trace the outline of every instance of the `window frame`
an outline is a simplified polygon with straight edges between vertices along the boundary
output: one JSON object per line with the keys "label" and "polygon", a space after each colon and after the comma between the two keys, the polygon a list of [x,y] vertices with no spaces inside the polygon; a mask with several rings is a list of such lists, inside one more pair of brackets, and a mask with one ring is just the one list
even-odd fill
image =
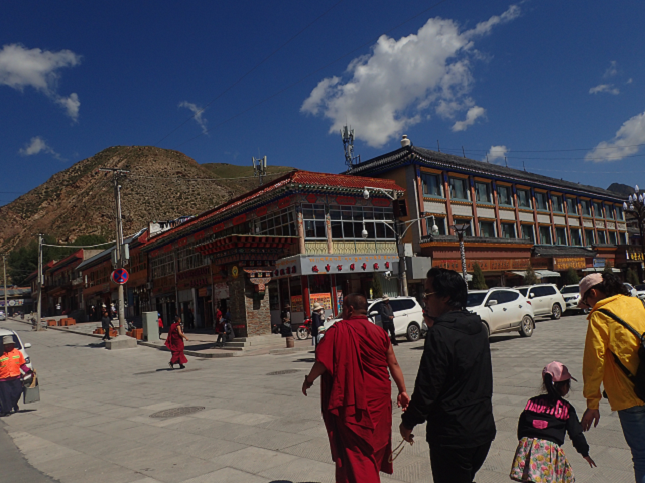
{"label": "window frame", "polygon": [[[594,217],[596,218],[600,218],[604,219],[605,218],[603,210],[603,203],[598,201],[594,201],[592,202]],[[600,217],[598,214],[596,209],[597,205],[600,209]]]}
{"label": "window frame", "polygon": [[[555,226],[555,245],[558,246],[568,246],[568,239],[566,227],[559,226]],[[560,243],[559,237],[560,239],[559,233],[563,233],[564,243]]]}
{"label": "window frame", "polygon": [[[497,184],[498,204],[501,206],[514,207],[514,203],[512,187],[504,185]],[[506,192],[508,199],[509,203],[502,203],[501,198],[501,192]]]}
{"label": "window frame", "polygon": [[[553,213],[557,213],[564,214],[564,209],[563,196],[558,194],[551,194],[551,204]],[[556,202],[557,199],[557,204]]]}
{"label": "window frame", "polygon": [[[533,202],[531,194],[531,190],[530,190],[518,188],[517,187],[516,192],[518,203],[518,208],[528,209],[532,209],[533,207]],[[528,206],[526,206],[522,205],[520,199],[521,201],[520,193],[526,193],[526,199],[528,203]]]}
{"label": "window frame", "polygon": [[[553,236],[552,229],[551,225],[540,225],[538,226],[538,230],[540,237],[540,245],[553,245]],[[548,243],[544,243],[544,242],[542,234],[542,229],[548,229],[549,237],[549,241]]]}
{"label": "window frame", "polygon": [[[439,198],[445,198],[442,180],[441,179],[441,174],[435,173],[430,173],[422,171],[421,174],[421,179],[423,195],[424,197]],[[428,185],[426,178],[435,178],[437,182],[438,194],[433,194],[429,192]]]}
{"label": "window frame", "polygon": [[[476,200],[477,204],[493,204],[492,186],[492,182],[480,181],[475,180],[475,192]],[[486,190],[487,200],[483,201],[479,200],[480,192],[478,188],[480,186],[485,186]]]}
{"label": "window frame", "polygon": [[[517,237],[517,232],[516,223],[512,222],[500,222],[501,230],[500,238],[512,239],[516,239]],[[506,227],[510,226],[512,228],[512,232],[510,237],[506,237],[504,228],[506,225]]]}
{"label": "window frame", "polygon": [[[455,176],[448,176],[448,183],[450,191],[450,199],[457,201],[471,201],[471,197],[469,187],[469,181],[467,178],[463,178]],[[453,194],[454,189],[453,182],[457,182],[457,181],[463,184],[463,188],[466,196],[466,198],[460,198]]]}
{"label": "window frame", "polygon": [[[535,227],[533,224],[523,223],[525,224],[521,224],[521,232],[522,238],[520,239],[530,239],[535,245]],[[531,237],[528,238],[524,237],[524,228],[526,227],[530,228],[531,232]]]}
{"label": "window frame", "polygon": [[[570,246],[583,246],[582,243],[582,237],[581,233],[580,228],[570,228],[571,237],[570,242]],[[577,238],[574,233],[574,232],[577,233]],[[574,241],[576,241],[579,243],[574,243]]]}
{"label": "window frame", "polygon": [[[497,236],[497,228],[496,223],[495,221],[485,220],[479,220],[479,232],[481,237],[488,238],[496,238]],[[491,236],[485,235],[484,236],[482,228],[484,224],[491,225],[492,225],[493,229],[492,231],[493,233]]]}
{"label": "window frame", "polygon": [[[545,212],[549,212],[549,207],[547,193],[543,192],[536,191],[534,194],[535,198],[536,210],[539,211]],[[540,204],[538,200],[541,198],[543,198],[545,206],[546,207],[542,208],[541,209]]]}
{"label": "window frame", "polygon": [[578,215],[578,206],[577,199],[572,197],[566,197],[567,213],[569,215]]}

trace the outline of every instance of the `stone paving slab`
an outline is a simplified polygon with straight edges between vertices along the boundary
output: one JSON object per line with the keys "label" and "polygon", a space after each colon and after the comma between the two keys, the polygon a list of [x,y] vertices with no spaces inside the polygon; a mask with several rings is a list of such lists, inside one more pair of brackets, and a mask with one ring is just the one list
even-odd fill
{"label": "stone paving slab", "polygon": [[[41,402],[24,407],[26,411],[1,420],[18,448],[34,468],[64,483],[224,483],[229,482],[318,483],[334,481],[334,468],[319,407],[319,384],[315,385],[306,399],[300,392],[302,378],[313,362],[313,353],[303,346],[300,352],[287,351],[221,359],[190,357],[185,371],[167,369],[168,353],[143,347],[120,351],[107,351],[91,337],[62,331],[32,332],[29,326],[9,321],[2,325],[19,331],[22,339],[33,344],[29,352],[41,380]],[[494,373],[494,413],[499,434],[477,479],[478,483],[509,481],[508,474],[517,442],[517,420],[528,398],[539,392],[541,368],[556,358],[567,365],[575,377],[580,377],[586,320],[576,315],[556,321],[538,321],[533,338],[510,335],[491,338]],[[592,455],[600,467],[591,470],[567,440],[564,447],[579,482],[632,482],[631,456],[622,434],[618,418],[603,400],[599,427],[587,433]],[[382,475],[382,482],[432,482],[424,426],[415,428],[415,446],[406,447],[394,464],[394,475]],[[423,343],[401,343],[395,350],[411,393]],[[203,411],[165,419],[150,418],[154,412],[189,406],[204,407]],[[585,406],[581,384],[574,384],[570,399],[581,415]],[[397,446],[401,410],[394,408],[393,444]],[[297,372],[278,375],[269,374],[290,369]],[[0,471],[0,483],[8,482]]]}

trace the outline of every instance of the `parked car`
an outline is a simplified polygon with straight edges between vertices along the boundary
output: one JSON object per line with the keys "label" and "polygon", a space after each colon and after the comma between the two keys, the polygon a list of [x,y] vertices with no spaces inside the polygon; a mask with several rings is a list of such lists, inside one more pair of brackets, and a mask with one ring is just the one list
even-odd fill
{"label": "parked car", "polygon": [[625,282],[624,285],[627,289],[632,297],[637,297],[637,290],[630,284]]}
{"label": "parked car", "polygon": [[645,300],[645,284],[639,284],[641,285],[637,285],[634,287],[636,290],[636,295],[637,297]]}
{"label": "parked car", "polygon": [[581,296],[579,292],[579,285],[568,285],[563,287],[559,290],[563,296],[566,306],[565,311],[579,311],[582,310],[578,308],[578,304],[580,300]]}
{"label": "parked car", "polygon": [[566,304],[563,296],[554,284],[537,284],[535,285],[514,287],[531,302],[533,310],[535,316],[550,316],[554,320],[559,319],[566,308]]}
{"label": "parked car", "polygon": [[[395,336],[406,336],[408,341],[416,341],[420,339],[422,335],[422,329],[424,322],[422,308],[415,298],[399,296],[401,297],[390,298],[389,303],[392,309],[394,317]],[[371,321],[375,323],[380,322],[379,309],[382,303],[381,299],[368,301],[368,314]]]}
{"label": "parked car", "polygon": [[[30,343],[23,343],[20,338],[18,334],[14,331],[0,328],[0,339],[7,335],[11,335],[14,341],[15,347],[17,349],[22,353],[26,364],[29,368],[33,370],[32,364],[28,355],[25,349],[32,347]],[[30,381],[32,376],[30,375],[25,377],[25,381]]]}
{"label": "parked car", "polygon": [[534,316],[531,302],[517,289],[496,288],[488,290],[474,290],[468,292],[467,306],[468,310],[480,316],[487,330],[489,335],[500,333],[518,331],[522,337],[530,337],[534,330]]}
{"label": "parked car", "polygon": [[0,321],[5,321],[6,319],[6,317],[5,312],[1,311],[0,312]]}

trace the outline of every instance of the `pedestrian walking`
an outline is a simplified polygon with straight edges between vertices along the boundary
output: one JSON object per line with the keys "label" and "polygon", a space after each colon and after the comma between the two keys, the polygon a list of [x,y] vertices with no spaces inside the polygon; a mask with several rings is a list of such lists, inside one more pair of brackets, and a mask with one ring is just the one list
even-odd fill
{"label": "pedestrian walking", "polygon": [[593,467],[597,466],[589,454],[589,446],[584,435],[574,407],[563,398],[569,393],[572,378],[566,366],[554,360],[542,370],[543,393],[528,400],[525,409],[520,416],[517,430],[519,442],[513,462],[510,477],[513,481],[539,483],[543,482],[558,483],[571,483],[575,481],[573,472],[562,447],[567,432],[575,449]]}
{"label": "pedestrian walking", "polygon": [[101,321],[102,328],[104,331],[104,335],[103,340],[111,340],[110,333],[110,329],[115,328],[112,322],[110,315],[108,313],[107,309],[104,306]]}
{"label": "pedestrian walking", "polygon": [[463,277],[455,271],[437,268],[433,268],[426,274],[424,299],[424,319],[428,328],[414,389],[409,406],[402,416],[400,431],[403,439],[411,443],[413,439],[412,431],[415,426],[427,421],[426,438],[429,445],[432,475],[434,483],[471,483],[484,462],[496,433],[492,407],[493,380],[491,355],[488,336],[480,317],[466,310],[468,290]]}
{"label": "pedestrian walking", "polygon": [[158,323],[159,333],[161,334],[164,327],[163,321],[160,313],[158,313]]}
{"label": "pedestrian walking", "polygon": [[171,369],[174,369],[174,364],[179,364],[179,368],[182,369],[186,366],[182,365],[188,362],[184,354],[184,340],[188,341],[189,340],[183,332],[183,325],[180,316],[175,316],[174,321],[171,325],[166,339],[165,346],[171,351],[172,355],[170,362],[168,363]]}
{"label": "pedestrian walking", "polygon": [[283,338],[288,337],[293,337],[293,334],[291,324],[291,320],[290,305],[286,304],[283,309],[281,313],[281,320],[280,333]]}
{"label": "pedestrian walking", "polygon": [[226,327],[227,321],[225,317],[221,317],[216,324],[215,330],[218,335],[217,340],[215,344],[216,347],[223,347],[226,341],[227,337]]}
{"label": "pedestrian walking", "polygon": [[584,390],[583,395],[587,401],[587,408],[582,419],[583,430],[588,431],[592,425],[597,426],[600,418],[599,405],[601,398],[601,382],[612,411],[617,411],[625,439],[631,450],[636,482],[645,483],[645,387],[643,387],[643,364],[640,334],[645,333],[645,309],[640,299],[631,296],[622,282],[615,274],[595,273],[582,278],[579,285],[581,297],[578,307],[591,309],[584,350],[583,367]]}
{"label": "pedestrian walking", "polygon": [[336,481],[342,483],[380,483],[379,471],[392,475],[393,470],[391,458],[392,450],[391,438],[392,420],[391,386],[390,373],[398,388],[397,405],[405,410],[409,401],[403,376],[387,334],[370,322],[367,317],[367,299],[361,294],[350,294],[344,298],[342,320],[337,322],[327,330],[316,351],[316,361],[303,383],[302,391],[305,396],[316,379],[321,375],[321,408],[330,443],[332,458],[336,466]]}
{"label": "pedestrian walking", "polygon": [[2,354],[0,357],[0,416],[6,416],[10,415],[11,411],[18,412],[19,408],[18,403],[22,392],[21,371],[26,375],[32,372],[26,364],[23,354],[16,348],[12,335],[5,335],[2,339]]}
{"label": "pedestrian walking", "polygon": [[386,295],[382,300],[379,309],[380,316],[383,329],[390,334],[391,342],[394,345],[399,345],[396,339],[394,323],[394,316],[392,307],[390,304],[390,298]]}
{"label": "pedestrian walking", "polygon": [[217,328],[220,321],[222,317],[222,314],[219,303],[217,306],[217,310],[215,314],[214,327],[214,328],[217,333]]}
{"label": "pedestrian walking", "polygon": [[311,326],[312,344],[315,348],[317,344],[318,329],[324,325],[324,308],[319,302],[314,303],[311,318]]}

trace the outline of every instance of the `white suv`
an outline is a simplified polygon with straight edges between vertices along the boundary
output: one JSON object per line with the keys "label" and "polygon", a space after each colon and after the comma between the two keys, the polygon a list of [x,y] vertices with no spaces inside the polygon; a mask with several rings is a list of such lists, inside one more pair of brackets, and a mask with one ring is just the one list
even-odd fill
{"label": "white suv", "polygon": [[489,335],[497,333],[517,331],[524,337],[530,337],[534,330],[534,321],[532,305],[517,289],[495,288],[487,291],[483,290],[473,290],[468,292],[467,306],[468,310],[480,316],[487,330]]}
{"label": "white suv", "polygon": [[554,284],[537,284],[537,285],[514,287],[522,293],[531,303],[535,316],[550,316],[554,320],[559,319],[566,308],[566,304],[563,296]]}
{"label": "white suv", "polygon": [[[424,321],[422,308],[414,297],[403,297],[389,298],[389,303],[393,312],[394,318],[395,336],[405,335],[408,341],[415,341],[419,340],[422,334],[422,329]],[[382,303],[382,299],[369,301],[368,310],[368,314],[371,321],[378,324],[381,318],[379,310]]]}
{"label": "white suv", "polygon": [[580,311],[578,304],[580,300],[581,296],[579,292],[579,285],[569,285],[563,286],[560,290],[560,292],[563,296],[566,306],[565,311]]}

